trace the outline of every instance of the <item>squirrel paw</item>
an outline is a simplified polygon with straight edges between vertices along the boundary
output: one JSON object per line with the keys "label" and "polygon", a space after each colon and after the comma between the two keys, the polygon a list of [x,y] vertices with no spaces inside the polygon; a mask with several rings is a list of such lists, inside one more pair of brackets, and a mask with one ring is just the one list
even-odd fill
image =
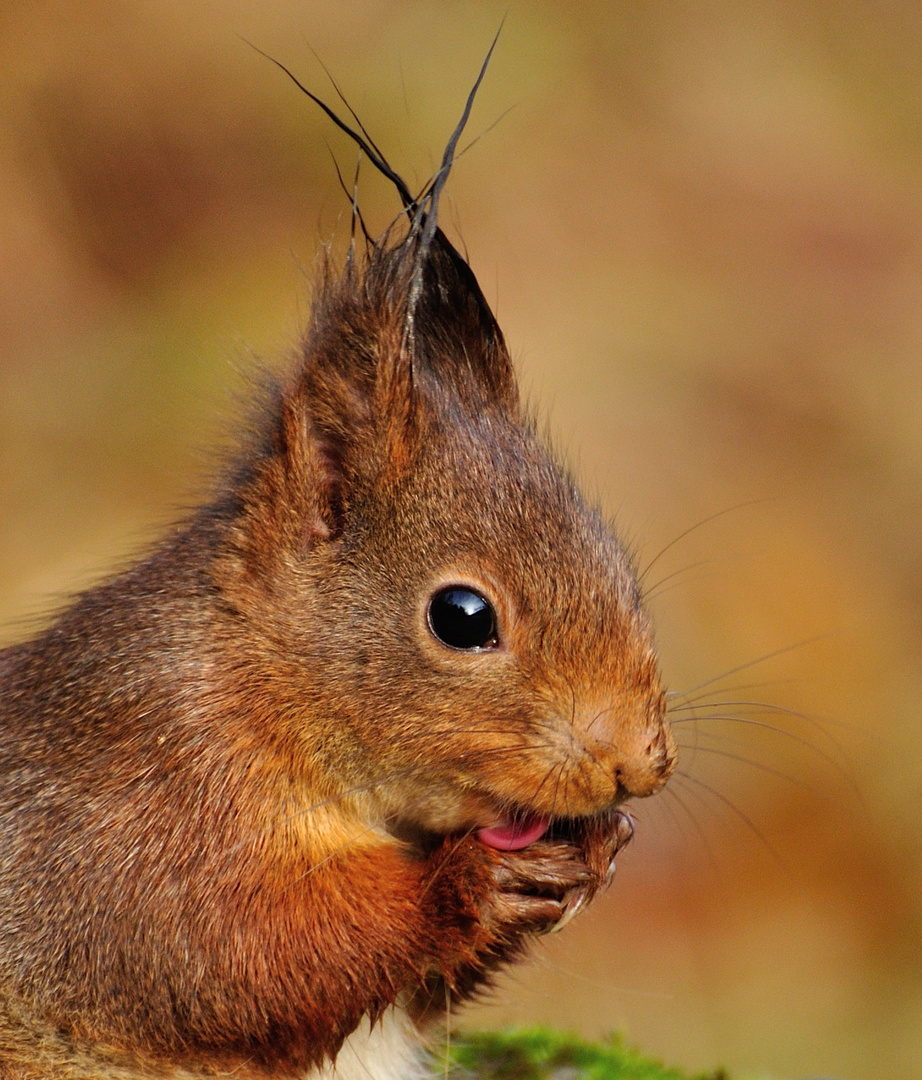
{"label": "squirrel paw", "polygon": [[541,840],[521,850],[503,853],[494,870],[497,892],[494,897],[490,916],[505,932],[541,934],[557,932],[570,922],[589,902],[600,889],[610,883],[615,871],[615,854],[631,840],[634,824],[625,812],[617,812],[603,820],[596,819],[578,830],[579,835],[573,838]]}
{"label": "squirrel paw", "polygon": [[582,851],[573,844],[563,841],[540,841],[521,851],[504,853],[495,867],[494,876],[497,890],[492,899],[491,909],[484,917],[505,935],[549,933],[573,916],[569,912],[576,906],[581,907],[599,884],[597,877],[584,862]]}

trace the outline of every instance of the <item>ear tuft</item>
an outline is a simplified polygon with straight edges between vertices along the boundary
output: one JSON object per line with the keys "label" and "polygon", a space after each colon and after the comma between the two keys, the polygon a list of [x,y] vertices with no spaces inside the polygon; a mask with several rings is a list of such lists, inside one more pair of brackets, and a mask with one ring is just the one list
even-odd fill
{"label": "ear tuft", "polygon": [[430,370],[440,382],[452,386],[463,398],[470,399],[472,405],[493,405],[509,410],[517,409],[518,399],[514,371],[501,330],[469,265],[439,228],[435,233],[422,270],[422,285],[413,314],[412,358],[415,369]]}
{"label": "ear tuft", "polygon": [[236,532],[253,573],[339,536],[348,524],[350,509],[358,495],[383,489],[382,482],[412,467],[418,440],[424,436],[428,412],[450,399],[473,414],[488,408],[517,413],[518,401],[513,369],[501,331],[469,265],[437,225],[438,202],[454,161],[456,148],[496,43],[495,38],[443,155],[441,168],[415,198],[361,125],[356,132],[277,61],[273,61],[348,134],[396,188],[405,209],[395,224],[358,256],[353,242],[344,270],[336,276],[327,265],[314,305],[298,368],[290,382],[279,388],[263,419],[259,454],[251,454],[234,487],[242,512]]}

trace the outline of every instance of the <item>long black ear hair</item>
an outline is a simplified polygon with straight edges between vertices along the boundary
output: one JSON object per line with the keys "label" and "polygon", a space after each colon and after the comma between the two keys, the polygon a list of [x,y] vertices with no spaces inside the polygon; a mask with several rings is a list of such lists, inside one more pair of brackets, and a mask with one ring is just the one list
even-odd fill
{"label": "long black ear hair", "polygon": [[[445,147],[439,169],[415,196],[403,178],[393,169],[330,75],[333,86],[355,123],[354,128],[308,88],[284,64],[259,49],[255,50],[272,62],[343,131],[355,142],[375,167],[396,189],[409,225],[405,235],[391,255],[397,255],[404,271],[405,286],[402,302],[403,334],[402,351],[408,361],[410,381],[424,369],[442,377],[451,373],[441,370],[460,356],[490,399],[512,403],[516,398],[514,376],[501,331],[472,270],[438,225],[439,201],[456,157],[457,147],[502,30],[502,23],[490,46],[464,106],[463,112]],[[362,226],[373,254],[388,246],[390,230],[379,241],[372,238]]]}

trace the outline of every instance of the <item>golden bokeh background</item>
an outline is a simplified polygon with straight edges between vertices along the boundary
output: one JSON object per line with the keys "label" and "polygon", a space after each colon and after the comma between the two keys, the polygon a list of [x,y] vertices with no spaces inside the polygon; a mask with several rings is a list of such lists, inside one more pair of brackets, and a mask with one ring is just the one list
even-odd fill
{"label": "golden bokeh background", "polygon": [[[726,1064],[736,1076],[908,1080],[922,1076],[922,50],[922,7],[907,0],[668,0],[562,3],[261,0],[3,0],[0,28],[0,634],[11,642],[68,593],[122,562],[190,500],[209,469],[208,447],[226,436],[242,368],[285,359],[304,323],[319,245],[347,237],[349,213],[329,152],[351,176],[356,152],[248,41],[287,64],[315,90],[333,96],[314,49],[411,187],[429,177],[501,16],[509,15],[469,129],[483,136],[456,166],[443,212],[497,310],[529,394],[586,485],[614,516],[648,574],[666,676],[676,695],[682,771],[662,797],[637,807],[638,834],[607,897],[505,979],[492,1004],[466,1013],[465,1023],[552,1022],[593,1036],[618,1027],[645,1050],[692,1069]],[[395,196],[366,166],[359,184],[367,218],[383,228],[397,209]]]}

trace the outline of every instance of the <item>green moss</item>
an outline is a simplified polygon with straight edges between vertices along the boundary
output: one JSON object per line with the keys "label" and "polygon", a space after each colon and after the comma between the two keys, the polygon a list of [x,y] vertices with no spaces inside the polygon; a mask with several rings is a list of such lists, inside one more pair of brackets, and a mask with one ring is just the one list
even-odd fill
{"label": "green moss", "polygon": [[[669,1069],[625,1046],[620,1036],[613,1036],[604,1042],[590,1043],[573,1036],[542,1028],[512,1031],[469,1033],[457,1036],[448,1050],[449,1064],[448,1072],[451,1080],[468,1080],[471,1076],[481,1080],[730,1080],[722,1069],[692,1077],[674,1069]],[[445,1067],[444,1052],[440,1066]]]}

